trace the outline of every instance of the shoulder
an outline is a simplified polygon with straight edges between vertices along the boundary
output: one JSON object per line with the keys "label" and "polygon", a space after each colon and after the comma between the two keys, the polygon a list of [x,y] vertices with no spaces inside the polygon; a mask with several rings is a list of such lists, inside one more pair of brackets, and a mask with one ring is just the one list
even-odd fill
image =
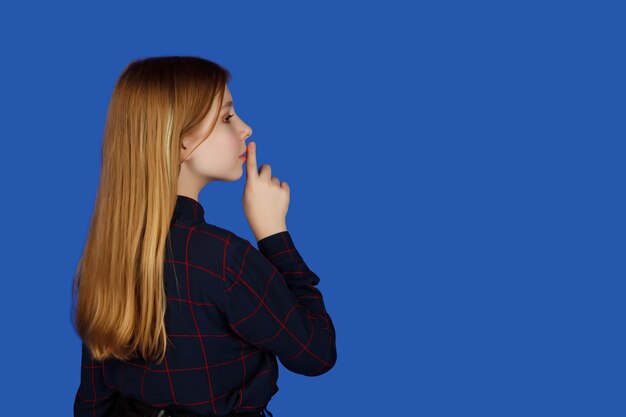
{"label": "shoulder", "polygon": [[[214,269],[223,271],[223,279],[229,286],[234,284],[238,277],[244,270],[257,270],[259,262],[261,256],[255,246],[247,239],[228,229],[207,223],[197,224],[193,232],[197,237],[193,239],[199,243],[203,254],[212,254],[203,258],[209,263],[209,267]],[[214,260],[208,261],[209,258]]]}
{"label": "shoulder", "polygon": [[193,271],[203,277],[207,274],[212,277],[216,277],[228,282],[232,281],[231,272],[240,270],[246,257],[245,253],[251,251],[251,242],[230,230],[207,222],[194,224],[190,227],[178,227],[174,239],[175,245],[174,252],[178,255],[174,255],[193,267]]}
{"label": "shoulder", "polygon": [[194,226],[193,231],[194,235],[194,240],[204,246],[211,247],[220,246],[226,249],[227,253],[246,251],[251,244],[250,241],[230,230],[210,223],[203,222]]}

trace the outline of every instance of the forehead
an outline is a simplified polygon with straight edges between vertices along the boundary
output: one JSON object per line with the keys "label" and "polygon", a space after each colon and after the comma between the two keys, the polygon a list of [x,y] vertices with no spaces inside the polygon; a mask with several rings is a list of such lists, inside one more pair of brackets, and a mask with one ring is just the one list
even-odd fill
{"label": "forehead", "polygon": [[209,112],[209,114],[207,114],[207,118],[209,118],[216,113],[220,113],[223,109],[224,110],[229,102],[233,103],[232,106],[234,106],[233,98],[227,86],[226,86],[223,92],[222,107],[218,109],[219,103],[219,95],[216,95],[213,100],[213,103]]}
{"label": "forehead", "polygon": [[232,96],[228,87],[229,86],[225,86],[224,95],[224,102],[231,100],[232,100]]}
{"label": "forehead", "polygon": [[[219,98],[217,95],[214,99],[214,105],[211,106],[210,111],[206,115],[202,123],[201,129],[204,130],[209,127],[212,121],[222,110],[217,108],[219,102]],[[223,105],[229,101],[232,101],[232,96],[227,86],[226,85],[224,92],[223,102],[222,100]]]}

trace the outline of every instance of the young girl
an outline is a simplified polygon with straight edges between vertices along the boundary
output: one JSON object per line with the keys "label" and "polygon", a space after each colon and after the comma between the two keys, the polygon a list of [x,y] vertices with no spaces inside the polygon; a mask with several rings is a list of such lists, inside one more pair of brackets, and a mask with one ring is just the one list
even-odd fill
{"label": "young girl", "polygon": [[[253,130],[235,113],[233,99],[227,87],[231,74],[216,63],[196,57],[172,56],[148,58],[130,63],[117,80],[109,106],[104,134],[100,182],[85,247],[77,268],[73,288],[72,322],[82,341],[81,381],[74,400],[74,416],[263,416],[270,398],[278,391],[278,369],[276,356],[288,370],[310,377],[330,371],[336,360],[335,328],[317,288],[319,277],[307,267],[285,226],[290,194],[289,185],[272,175],[271,167],[265,163],[257,170],[256,143],[244,143]],[[210,180],[234,181],[241,177],[244,163],[247,171],[242,204],[259,249],[235,233],[205,221],[203,205],[198,202],[198,193]]]}

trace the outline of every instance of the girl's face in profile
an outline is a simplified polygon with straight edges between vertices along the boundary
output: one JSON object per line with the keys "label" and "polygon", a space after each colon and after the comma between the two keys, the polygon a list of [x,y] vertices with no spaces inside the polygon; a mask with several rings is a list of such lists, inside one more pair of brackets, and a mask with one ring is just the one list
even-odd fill
{"label": "girl's face in profile", "polygon": [[[233,99],[227,85],[224,92],[223,107],[217,110],[218,103],[216,98],[208,114],[202,122],[199,128],[193,134],[183,138],[182,143],[187,149],[181,148],[181,164],[180,177],[196,179],[194,182],[205,182],[215,180],[232,181],[240,178],[243,172],[244,159],[239,156],[247,150],[245,140],[252,134],[252,129],[235,113]],[[213,132],[207,137],[211,123],[217,112],[218,118]]]}

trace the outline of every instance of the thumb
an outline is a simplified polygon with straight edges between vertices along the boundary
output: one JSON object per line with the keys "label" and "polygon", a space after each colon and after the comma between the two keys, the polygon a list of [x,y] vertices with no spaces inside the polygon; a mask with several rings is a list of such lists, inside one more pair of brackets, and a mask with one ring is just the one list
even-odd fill
{"label": "thumb", "polygon": [[251,141],[248,145],[246,153],[246,178],[248,179],[253,178],[257,178],[259,174],[257,169],[256,150],[256,143]]}

